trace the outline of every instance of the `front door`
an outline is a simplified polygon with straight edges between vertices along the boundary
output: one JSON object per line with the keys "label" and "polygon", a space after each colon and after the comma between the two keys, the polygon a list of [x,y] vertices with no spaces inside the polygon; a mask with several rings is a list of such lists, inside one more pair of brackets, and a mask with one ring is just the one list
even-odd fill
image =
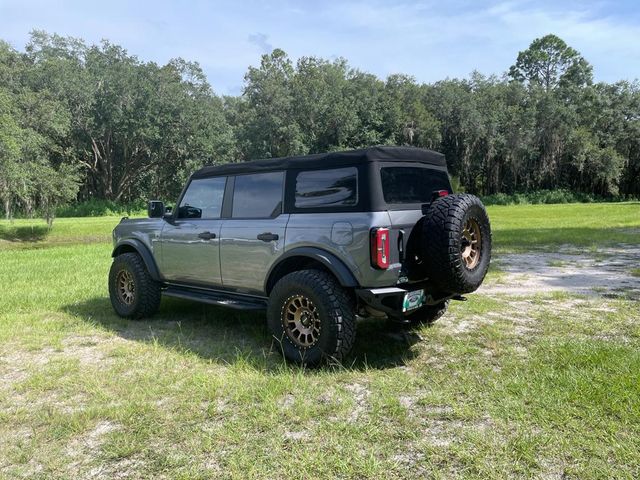
{"label": "front door", "polygon": [[222,281],[225,288],[230,288],[243,293],[262,293],[267,272],[271,266],[284,251],[286,225],[289,216],[282,213],[284,181],[284,172],[269,172],[235,176],[234,182],[231,218],[224,220],[220,234],[220,252]]}
{"label": "front door", "polygon": [[226,181],[226,177],[210,177],[212,178],[195,179],[190,182],[171,223],[166,222],[161,235],[161,273],[167,281],[197,285],[221,286],[219,242],[222,222],[221,213]]}

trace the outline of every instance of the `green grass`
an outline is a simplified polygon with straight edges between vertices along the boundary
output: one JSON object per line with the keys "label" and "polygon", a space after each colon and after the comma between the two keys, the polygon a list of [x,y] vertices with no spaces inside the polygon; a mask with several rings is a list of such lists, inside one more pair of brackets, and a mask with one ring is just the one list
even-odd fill
{"label": "green grass", "polygon": [[[470,295],[467,302],[455,302],[445,317],[432,326],[400,335],[378,320],[361,321],[354,351],[344,365],[309,371],[285,364],[269,338],[263,314],[249,314],[166,298],[155,319],[135,322],[118,318],[112,313],[105,283],[110,262],[109,232],[118,218],[59,219],[43,237],[10,236],[11,229],[31,226],[30,222],[3,223],[0,244],[0,444],[0,478],[328,478],[637,478],[640,474],[640,328],[637,301],[554,294],[525,297]],[[513,247],[508,232],[539,227],[563,229],[564,218],[575,217],[581,228],[602,221],[596,247],[620,240],[616,229],[637,228],[637,204],[617,204],[596,215],[568,204],[546,220],[536,205],[489,211],[496,228],[496,245]],[[571,237],[543,234],[549,248]],[[490,281],[505,281],[505,273],[495,268]]]}
{"label": "green grass", "polygon": [[[640,202],[617,203],[542,205],[498,206],[487,207],[491,222],[495,248],[500,251],[521,251],[539,248],[549,249],[564,244],[577,245],[590,248],[618,243],[640,243]],[[61,244],[103,242],[110,241],[112,228],[119,222],[120,217],[86,217],[84,218],[60,218],[55,220],[53,229],[48,230],[44,221],[20,219],[10,222],[0,219],[0,249],[42,247]]]}
{"label": "green grass", "polygon": [[38,219],[16,219],[11,222],[4,220],[0,220],[0,249],[34,248],[65,244],[88,243],[103,243],[111,241],[111,232],[120,220],[121,217],[86,217],[82,218],[61,218],[55,219],[52,229],[48,229],[45,221]]}
{"label": "green grass", "polygon": [[492,224],[494,243],[500,251],[521,251],[536,248],[553,248],[563,244],[591,247],[621,243],[640,243],[640,201],[620,203],[542,205],[504,206],[492,206],[487,208]]}

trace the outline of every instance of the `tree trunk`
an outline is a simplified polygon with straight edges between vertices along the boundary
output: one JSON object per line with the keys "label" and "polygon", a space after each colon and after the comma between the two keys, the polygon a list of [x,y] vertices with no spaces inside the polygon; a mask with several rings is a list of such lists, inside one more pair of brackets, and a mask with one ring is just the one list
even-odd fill
{"label": "tree trunk", "polygon": [[110,136],[107,136],[106,140],[96,140],[92,138],[93,165],[89,165],[91,170],[98,195],[107,200],[112,200],[113,194],[113,165],[111,148],[110,143]]}

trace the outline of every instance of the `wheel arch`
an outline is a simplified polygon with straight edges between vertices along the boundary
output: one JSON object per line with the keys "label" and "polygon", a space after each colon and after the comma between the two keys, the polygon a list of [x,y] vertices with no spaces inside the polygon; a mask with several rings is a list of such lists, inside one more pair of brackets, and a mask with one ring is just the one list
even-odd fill
{"label": "wheel arch", "polygon": [[114,258],[125,253],[137,253],[142,259],[152,279],[158,281],[162,281],[160,273],[154,258],[148,247],[142,242],[136,239],[126,239],[120,241],[114,248],[111,256]]}
{"label": "wheel arch", "polygon": [[265,292],[268,296],[279,279],[288,274],[297,271],[308,269],[316,269],[324,271],[333,275],[343,287],[358,287],[359,283],[354,275],[347,265],[335,255],[319,248],[311,247],[299,247],[285,253],[276,264],[272,266],[267,275],[264,288]]}

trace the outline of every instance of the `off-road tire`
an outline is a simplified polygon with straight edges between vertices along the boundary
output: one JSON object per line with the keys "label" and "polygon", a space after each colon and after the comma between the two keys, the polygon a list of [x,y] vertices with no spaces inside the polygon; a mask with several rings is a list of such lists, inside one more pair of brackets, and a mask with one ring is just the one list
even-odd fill
{"label": "off-road tire", "polygon": [[412,313],[408,314],[406,318],[410,321],[412,325],[429,325],[433,323],[443,316],[446,312],[449,304],[449,300],[445,300],[445,301],[435,305],[425,305]]}
{"label": "off-road tire", "polygon": [[[271,291],[267,314],[268,326],[277,344],[285,358],[293,362],[312,367],[328,362],[341,362],[350,351],[354,343],[356,335],[356,321],[354,301],[347,291],[343,289],[333,276],[325,272],[317,270],[301,270],[289,274],[280,279]],[[291,337],[285,324],[285,309],[295,297],[302,297],[315,307],[318,314],[319,328],[317,339],[313,345],[301,346]]]}
{"label": "off-road tire", "polygon": [[[475,291],[481,284],[488,270],[491,254],[491,232],[490,223],[484,206],[478,197],[468,194],[454,194],[437,199],[430,206],[425,216],[421,239],[425,273],[434,284],[444,292],[461,294]],[[479,250],[477,262],[470,268],[463,258],[465,243],[463,231],[469,220],[478,227],[478,240]]]}
{"label": "off-road tire", "polygon": [[[161,299],[161,289],[160,284],[152,279],[141,257],[136,253],[124,253],[114,258],[109,274],[109,290],[111,302],[114,309],[117,314],[122,317],[136,319],[146,318],[151,316],[158,310]],[[131,276],[134,287],[134,293],[132,301],[129,303],[124,302],[122,296],[118,291],[118,277],[123,272],[128,272]]]}

